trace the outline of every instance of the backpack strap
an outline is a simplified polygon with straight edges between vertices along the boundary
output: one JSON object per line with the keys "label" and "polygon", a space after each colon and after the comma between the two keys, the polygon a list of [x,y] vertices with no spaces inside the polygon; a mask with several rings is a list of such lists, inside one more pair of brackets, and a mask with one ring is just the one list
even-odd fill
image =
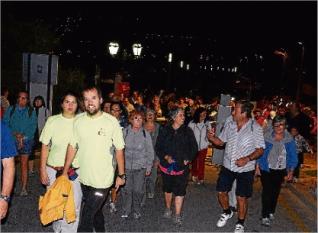
{"label": "backpack strap", "polygon": [[[29,105],[27,108],[28,108],[28,113],[29,119],[31,117],[33,112],[33,107],[32,109]],[[13,105],[13,106],[10,112],[10,120],[15,111],[16,107],[16,105]]]}
{"label": "backpack strap", "polygon": [[16,107],[16,105],[13,105],[13,106],[10,112],[10,120],[15,111]]}

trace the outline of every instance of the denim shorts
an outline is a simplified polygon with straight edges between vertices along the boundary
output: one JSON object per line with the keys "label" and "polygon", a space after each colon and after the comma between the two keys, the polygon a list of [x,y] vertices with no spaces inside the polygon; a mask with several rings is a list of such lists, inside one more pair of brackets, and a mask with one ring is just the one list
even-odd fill
{"label": "denim shorts", "polygon": [[254,173],[254,169],[253,171],[245,172],[240,173],[231,171],[228,169],[224,167],[222,167],[218,177],[216,189],[219,192],[227,192],[231,191],[233,182],[234,182],[235,178],[237,182],[236,190],[235,194],[237,195],[235,196],[245,197],[247,198],[252,196],[253,191]]}
{"label": "denim shorts", "polygon": [[22,148],[18,149],[18,143],[16,140],[16,144],[17,150],[19,155],[23,154],[30,155],[32,151],[33,147],[34,141],[33,139],[29,140],[23,140],[23,144]]}

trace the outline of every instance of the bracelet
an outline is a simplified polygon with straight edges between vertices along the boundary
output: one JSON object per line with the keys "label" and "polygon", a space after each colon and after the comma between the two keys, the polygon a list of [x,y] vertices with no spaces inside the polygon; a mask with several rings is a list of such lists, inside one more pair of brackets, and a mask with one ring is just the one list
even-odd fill
{"label": "bracelet", "polygon": [[1,199],[7,202],[8,203],[9,203],[11,199],[10,196],[2,195],[1,193],[0,198]]}

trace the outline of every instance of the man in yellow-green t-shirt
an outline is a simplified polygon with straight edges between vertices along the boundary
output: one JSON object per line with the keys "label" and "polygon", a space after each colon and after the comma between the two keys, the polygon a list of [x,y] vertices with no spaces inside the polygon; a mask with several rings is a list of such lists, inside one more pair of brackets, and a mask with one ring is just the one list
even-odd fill
{"label": "man in yellow-green t-shirt", "polygon": [[85,113],[81,114],[74,122],[73,133],[67,152],[63,175],[67,176],[67,172],[76,154],[80,169],[80,179],[83,195],[85,202],[82,217],[78,231],[81,232],[105,231],[102,208],[107,196],[109,188],[113,185],[114,173],[112,147],[114,146],[116,150],[115,154],[118,166],[118,175],[115,185],[117,189],[125,183],[124,154],[123,156],[124,142],[122,131],[116,118],[109,114],[101,112],[101,106],[102,100],[100,90],[96,87],[88,87],[83,92],[83,96],[85,109]]}

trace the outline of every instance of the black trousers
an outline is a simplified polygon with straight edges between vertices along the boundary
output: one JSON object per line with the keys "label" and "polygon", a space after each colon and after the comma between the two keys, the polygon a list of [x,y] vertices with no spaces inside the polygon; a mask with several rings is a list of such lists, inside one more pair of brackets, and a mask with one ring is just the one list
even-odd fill
{"label": "black trousers", "polygon": [[268,217],[270,213],[274,214],[277,204],[278,197],[281,189],[281,184],[282,184],[284,180],[284,176],[286,175],[286,171],[285,169],[281,170],[276,170],[270,169],[270,171],[268,172],[261,170],[261,181],[263,189],[262,190],[262,216],[263,218]]}
{"label": "black trousers", "polygon": [[103,189],[94,188],[90,186],[88,186],[81,184],[81,185],[83,196],[84,205],[81,216],[80,223],[78,230],[78,232],[93,232],[95,229],[95,232],[105,232],[105,225],[104,216],[102,210],[104,204],[106,200],[108,194],[109,188]]}
{"label": "black trousers", "polygon": [[298,153],[298,162],[297,166],[294,171],[293,175],[295,176],[293,177],[299,178],[300,170],[301,163],[302,165],[304,161],[304,154],[302,153]]}

